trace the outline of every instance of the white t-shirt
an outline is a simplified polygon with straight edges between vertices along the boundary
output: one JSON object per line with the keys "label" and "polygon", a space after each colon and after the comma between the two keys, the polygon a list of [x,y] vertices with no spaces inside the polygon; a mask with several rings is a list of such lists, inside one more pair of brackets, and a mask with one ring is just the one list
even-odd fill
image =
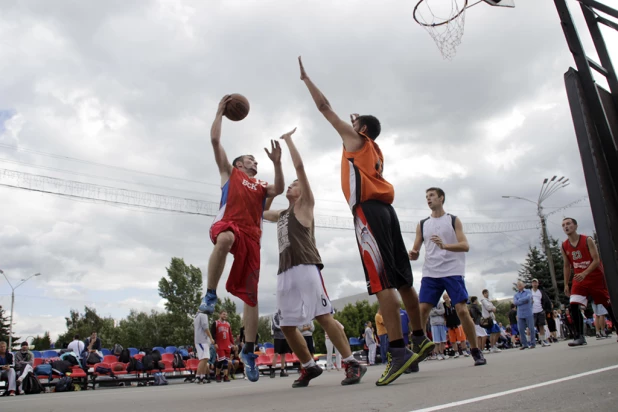
{"label": "white t-shirt", "polygon": [[440,237],[444,244],[453,244],[458,243],[455,230],[453,227],[453,218],[450,214],[446,214],[438,218],[429,217],[423,224],[423,232],[424,244],[426,252],[422,273],[422,277],[440,278],[454,276],[465,276],[465,253],[459,252],[453,252],[441,249],[431,240],[432,236],[436,235]]}
{"label": "white t-shirt", "polygon": [[85,349],[85,347],[84,343],[80,340],[73,340],[72,342],[68,344],[67,348],[71,350],[73,352],[80,356]]}
{"label": "white t-shirt", "polygon": [[542,294],[540,290],[538,288],[535,292],[532,288],[531,292],[533,297],[533,312],[534,314],[539,313],[543,311],[541,300],[542,300]]}

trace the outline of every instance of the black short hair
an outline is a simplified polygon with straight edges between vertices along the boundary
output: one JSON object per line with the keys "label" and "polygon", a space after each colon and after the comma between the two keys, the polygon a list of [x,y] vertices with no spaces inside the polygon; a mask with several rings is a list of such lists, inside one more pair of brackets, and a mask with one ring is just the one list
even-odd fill
{"label": "black short hair", "polygon": [[487,292],[488,294],[488,290],[487,289],[483,289],[482,292],[482,294],[485,294]]}
{"label": "black short hair", "polygon": [[240,161],[241,162],[245,161],[244,160],[245,155],[240,155],[242,156],[239,156],[233,160],[232,165],[234,167],[236,167],[236,163]]}
{"label": "black short hair", "polygon": [[29,346],[28,342],[26,341],[22,342],[21,344],[22,348],[24,346]]}
{"label": "black short hair", "polygon": [[511,303],[511,307],[510,305],[511,309],[513,309],[517,306],[513,303]]}
{"label": "black short hair", "polygon": [[378,137],[381,132],[381,125],[379,120],[375,116],[369,115],[362,115],[358,116],[357,120],[360,128],[366,126],[366,133],[368,137],[374,140]]}
{"label": "black short hair", "polygon": [[475,303],[478,299],[476,296],[472,296],[471,298],[470,296],[470,301],[471,303]]}
{"label": "black short hair", "polygon": [[79,334],[75,334],[74,336],[74,340],[79,340],[80,338]]}
{"label": "black short hair", "polygon": [[566,217],[563,219],[563,223],[566,220],[570,220],[574,223],[573,224],[577,225],[578,224],[576,220],[576,219],[570,217]]}
{"label": "black short hair", "polygon": [[443,197],[443,205],[445,202],[445,193],[441,188],[435,187],[431,187],[427,189],[426,192],[427,193],[431,191],[435,191],[437,193],[438,197]]}

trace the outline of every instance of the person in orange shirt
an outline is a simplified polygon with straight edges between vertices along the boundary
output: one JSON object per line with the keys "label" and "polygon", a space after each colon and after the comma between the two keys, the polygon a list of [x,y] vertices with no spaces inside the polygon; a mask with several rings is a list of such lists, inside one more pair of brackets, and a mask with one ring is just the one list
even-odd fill
{"label": "person in orange shirt", "polygon": [[[337,131],[343,142],[341,165],[341,180],[342,190],[353,215],[357,240],[369,295],[376,295],[381,309],[389,340],[386,369],[375,385],[381,386],[388,385],[410,368],[414,368],[431,353],[435,345],[427,338],[421,321],[418,296],[414,288],[411,268],[397,215],[392,205],[394,198],[394,187],[383,177],[384,165],[384,156],[375,141],[381,132],[380,122],[375,116],[351,114],[351,124],[344,121],[333,111],[330,103],[308,76],[299,56],[300,78],[307,87],[318,109]],[[405,347],[399,313],[400,302],[398,292],[404,304],[412,326],[414,353]]]}
{"label": "person in orange shirt", "polygon": [[386,361],[389,341],[388,340],[387,330],[385,325],[383,319],[380,309],[379,309],[375,316],[375,322],[377,330],[377,334],[379,339],[381,360],[382,364],[386,364]]}

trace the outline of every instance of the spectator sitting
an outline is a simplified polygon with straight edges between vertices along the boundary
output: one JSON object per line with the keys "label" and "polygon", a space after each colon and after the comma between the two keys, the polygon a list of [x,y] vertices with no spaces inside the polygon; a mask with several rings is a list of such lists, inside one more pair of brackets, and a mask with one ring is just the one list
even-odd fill
{"label": "spectator sitting", "polygon": [[67,349],[68,349],[76,354],[81,357],[84,352],[86,347],[85,343],[80,340],[80,336],[77,334],[75,334],[73,340],[73,341],[68,344]]}
{"label": "spectator sitting", "polygon": [[[81,357],[84,359],[84,364],[93,364],[101,362],[102,356],[99,354],[101,350],[101,342],[97,335],[97,331],[94,331],[89,338],[84,341],[85,350]],[[99,358],[99,360],[95,362],[91,354],[92,354]]]}
{"label": "spectator sitting", "polygon": [[18,381],[20,382],[25,376],[28,372],[33,370],[34,357],[33,352],[29,351],[29,347],[28,342],[24,341],[21,345],[21,349],[14,355],[15,361],[15,369],[16,375],[19,375]]}
{"label": "spectator sitting", "polygon": [[15,396],[16,382],[16,376],[15,371],[13,367],[13,355],[7,351],[7,343],[1,340],[0,345],[0,379],[5,378],[8,380],[8,386],[9,396]]}

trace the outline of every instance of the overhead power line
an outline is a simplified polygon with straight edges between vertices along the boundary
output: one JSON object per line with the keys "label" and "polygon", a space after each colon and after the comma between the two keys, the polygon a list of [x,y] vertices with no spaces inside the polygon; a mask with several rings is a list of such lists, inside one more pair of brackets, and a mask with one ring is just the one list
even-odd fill
{"label": "overhead power line", "polygon": [[[207,216],[215,216],[219,210],[219,204],[216,202],[163,195],[67,180],[6,169],[0,169],[0,186],[61,196],[80,201],[86,200],[117,205],[123,205],[146,209]],[[536,220],[529,221],[517,221],[464,223],[464,228],[467,234],[483,234],[509,232],[536,229],[540,226]],[[335,229],[354,230],[352,218],[348,217],[315,215],[315,223],[317,227]],[[415,233],[418,222],[400,221],[402,233]]]}

